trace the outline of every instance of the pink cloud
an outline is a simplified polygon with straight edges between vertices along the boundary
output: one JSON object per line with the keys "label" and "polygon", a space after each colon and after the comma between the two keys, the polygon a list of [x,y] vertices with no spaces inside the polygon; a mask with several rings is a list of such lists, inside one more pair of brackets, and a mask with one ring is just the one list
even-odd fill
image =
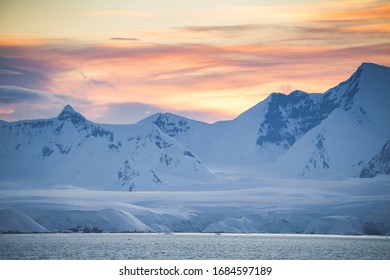
{"label": "pink cloud", "polygon": [[[349,47],[309,46],[291,45],[279,46],[260,44],[223,45],[189,44],[161,45],[148,43],[123,45],[110,44],[81,45],[45,44],[30,46],[20,45],[12,49],[7,46],[0,46],[0,52],[6,56],[2,58],[7,64],[8,68],[0,67],[27,75],[26,69],[33,70],[37,78],[29,80],[29,86],[23,80],[7,80],[14,86],[44,89],[48,92],[65,94],[73,98],[81,98],[97,105],[137,102],[173,111],[177,110],[192,111],[219,112],[218,115],[233,116],[248,108],[249,104],[255,104],[271,92],[281,90],[286,93],[291,90],[300,89],[309,92],[322,92],[347,78],[362,61],[370,61],[386,65],[390,65],[390,44],[367,44]],[[0,75],[1,76],[24,76],[22,75]]]}

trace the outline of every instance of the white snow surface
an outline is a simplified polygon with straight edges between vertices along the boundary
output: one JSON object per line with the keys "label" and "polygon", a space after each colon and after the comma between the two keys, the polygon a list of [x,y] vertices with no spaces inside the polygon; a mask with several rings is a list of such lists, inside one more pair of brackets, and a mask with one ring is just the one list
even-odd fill
{"label": "white snow surface", "polygon": [[[357,178],[338,181],[328,181],[301,179],[246,178],[222,180],[218,183],[194,186],[188,191],[185,187],[168,189],[164,191],[131,192],[94,190],[78,188],[70,186],[61,186],[46,188],[34,188],[2,182],[0,192],[0,206],[3,212],[0,223],[2,231],[16,230],[22,232],[39,231],[29,225],[34,221],[34,225],[52,232],[62,231],[66,232],[79,228],[95,229],[105,232],[224,232],[247,233],[304,233],[361,234],[387,234],[390,230],[390,176],[378,176],[370,179]],[[17,228],[9,221],[18,215],[22,217],[17,219],[22,225]]]}

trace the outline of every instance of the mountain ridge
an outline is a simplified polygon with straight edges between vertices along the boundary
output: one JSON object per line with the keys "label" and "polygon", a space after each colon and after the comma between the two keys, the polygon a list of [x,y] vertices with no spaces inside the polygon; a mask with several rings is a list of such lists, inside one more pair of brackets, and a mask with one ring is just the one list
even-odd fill
{"label": "mountain ridge", "polygon": [[45,120],[32,120],[9,123],[3,122],[0,128],[2,142],[0,150],[1,159],[0,164],[0,178],[33,178],[49,183],[65,183],[93,187],[99,187],[111,189],[125,189],[132,190],[136,185],[148,188],[158,185],[163,186],[171,177],[172,169],[177,169],[193,180],[203,177],[210,177],[209,173],[188,149],[188,148],[162,133],[156,126],[148,124],[122,125],[101,125],[90,122],[68,104],[57,117]]}
{"label": "mountain ridge", "polygon": [[[273,93],[232,120],[218,122],[211,124],[194,120],[170,113],[158,113],[148,117],[135,124],[123,125],[99,124],[89,121],[68,104],[55,118],[12,122],[0,121],[0,168],[0,178],[18,178],[22,169],[26,175],[43,179],[50,176],[52,182],[61,177],[61,182],[93,187],[97,186],[110,189],[159,189],[164,186],[213,180],[209,169],[215,167],[239,167],[256,170],[259,175],[274,177],[280,176],[330,179],[361,176],[363,169],[390,138],[388,123],[390,116],[390,68],[372,63],[362,63],[348,79],[323,93],[307,93],[296,89],[287,95],[282,93]],[[387,168],[379,168],[375,175],[388,172]]]}

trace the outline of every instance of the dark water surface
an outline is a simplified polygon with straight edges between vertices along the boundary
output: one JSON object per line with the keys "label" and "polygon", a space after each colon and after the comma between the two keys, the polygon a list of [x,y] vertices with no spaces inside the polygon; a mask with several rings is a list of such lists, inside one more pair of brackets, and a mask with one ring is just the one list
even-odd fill
{"label": "dark water surface", "polygon": [[345,236],[258,234],[169,234],[114,233],[66,234],[54,233],[56,234],[0,234],[0,259],[17,260],[15,259],[33,260],[37,259],[78,260],[85,259],[89,260],[106,259],[112,260],[143,259],[159,260],[180,259],[256,259],[321,260],[343,260],[347,259],[358,260],[381,259],[390,260],[390,238],[378,236]]}

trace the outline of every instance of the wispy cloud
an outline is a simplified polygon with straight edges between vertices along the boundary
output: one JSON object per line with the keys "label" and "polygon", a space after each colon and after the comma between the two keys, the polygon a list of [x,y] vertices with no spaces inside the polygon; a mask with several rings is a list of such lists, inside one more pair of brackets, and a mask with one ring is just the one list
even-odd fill
{"label": "wispy cloud", "polygon": [[209,26],[193,26],[181,27],[180,29],[187,31],[194,32],[209,32],[216,33],[214,32],[223,33],[238,33],[242,32],[255,31],[262,27],[258,24],[243,24],[241,25],[229,25]]}
{"label": "wispy cloud", "polygon": [[71,104],[79,108],[83,108],[89,116],[94,117],[93,110],[90,109],[93,102],[85,99],[70,96],[66,94],[53,93],[27,88],[0,85],[0,119],[8,121],[14,121],[35,118],[50,118],[57,115],[66,104]]}
{"label": "wispy cloud", "polygon": [[110,103],[99,106],[101,107],[99,116],[94,120],[97,122],[109,123],[118,124],[128,124],[135,123],[153,114],[164,111],[164,109],[155,105],[145,103],[135,102],[127,102],[123,103]]}
{"label": "wispy cloud", "polygon": [[9,104],[24,103],[28,103],[40,101],[45,101],[46,97],[38,91],[18,87],[8,86],[0,86],[0,104]]}
{"label": "wispy cloud", "polygon": [[93,119],[97,122],[116,124],[129,124],[138,122],[154,114],[159,113],[163,113],[168,112],[180,115],[191,119],[198,120],[203,120],[207,122],[212,122],[216,120],[223,119],[227,119],[233,116],[230,114],[223,114],[222,112],[207,110],[179,110],[174,108],[158,106],[146,103],[134,102],[130,102],[126,103],[113,103],[109,104],[99,105],[99,116]]}
{"label": "wispy cloud", "polygon": [[103,80],[95,79],[89,77],[84,73],[80,71],[80,74],[86,82],[87,85],[98,87],[104,87],[109,88],[113,90],[115,90],[115,86],[111,83],[107,81]]}
{"label": "wispy cloud", "polygon": [[137,38],[127,37],[111,37],[110,40],[123,41],[141,41]]}
{"label": "wispy cloud", "polygon": [[[41,102],[49,101],[55,104],[74,103],[82,105],[86,105],[91,104],[91,101],[84,99],[70,96],[66,94],[54,93],[43,91],[27,88],[12,86],[8,86],[0,85],[0,104],[13,104],[24,103],[28,104],[35,103],[42,105]],[[47,106],[44,103],[43,106]]]}
{"label": "wispy cloud", "polygon": [[0,69],[0,75],[22,75],[22,73],[17,71],[9,70],[4,70]]}
{"label": "wispy cloud", "polygon": [[98,86],[107,87],[113,89],[115,89],[115,87],[109,82],[102,80],[91,79],[87,81],[89,85]]}
{"label": "wispy cloud", "polygon": [[[51,45],[20,48],[14,55],[19,57],[6,60],[8,68],[22,73],[29,73],[19,68],[9,68],[13,64],[31,69],[32,64],[36,66],[37,79],[30,79],[29,87],[24,80],[14,80],[12,86],[39,88],[43,82],[51,92],[62,92],[73,98],[93,100],[96,104],[131,103],[141,103],[160,108],[166,108],[173,112],[177,108],[182,108],[188,111],[217,111],[219,116],[237,114],[259,101],[270,92],[288,88],[316,92],[321,92],[348,77],[362,61],[370,61],[390,65],[390,44],[362,44],[358,46],[339,47],[288,45],[282,46],[258,44],[230,45],[185,44],[167,45],[144,44],[140,45],[82,45],[70,47]],[[4,76],[19,76],[17,75],[0,75],[0,79]],[[312,29],[302,33],[313,33]],[[2,85],[9,81],[2,79]]]}
{"label": "wispy cloud", "polygon": [[[37,89],[46,90],[50,83],[50,78],[51,74],[56,72],[57,64],[55,67],[53,62],[43,60],[39,61],[21,55],[20,57],[14,58],[0,57],[0,68],[7,69],[0,72],[0,85],[6,85],[26,87],[33,87]],[[3,53],[6,54],[9,50],[5,49]]]}
{"label": "wispy cloud", "polygon": [[337,9],[332,9],[328,8],[324,10],[317,10],[305,13],[301,21],[301,25],[297,30],[303,33],[320,34],[326,34],[327,38],[323,38],[323,42],[330,44],[334,42],[331,38],[336,38],[345,45],[347,43],[360,43],[364,41],[373,43],[388,42],[388,35],[390,31],[390,3],[387,1],[366,1],[357,1],[359,2],[342,1],[337,5]]}

